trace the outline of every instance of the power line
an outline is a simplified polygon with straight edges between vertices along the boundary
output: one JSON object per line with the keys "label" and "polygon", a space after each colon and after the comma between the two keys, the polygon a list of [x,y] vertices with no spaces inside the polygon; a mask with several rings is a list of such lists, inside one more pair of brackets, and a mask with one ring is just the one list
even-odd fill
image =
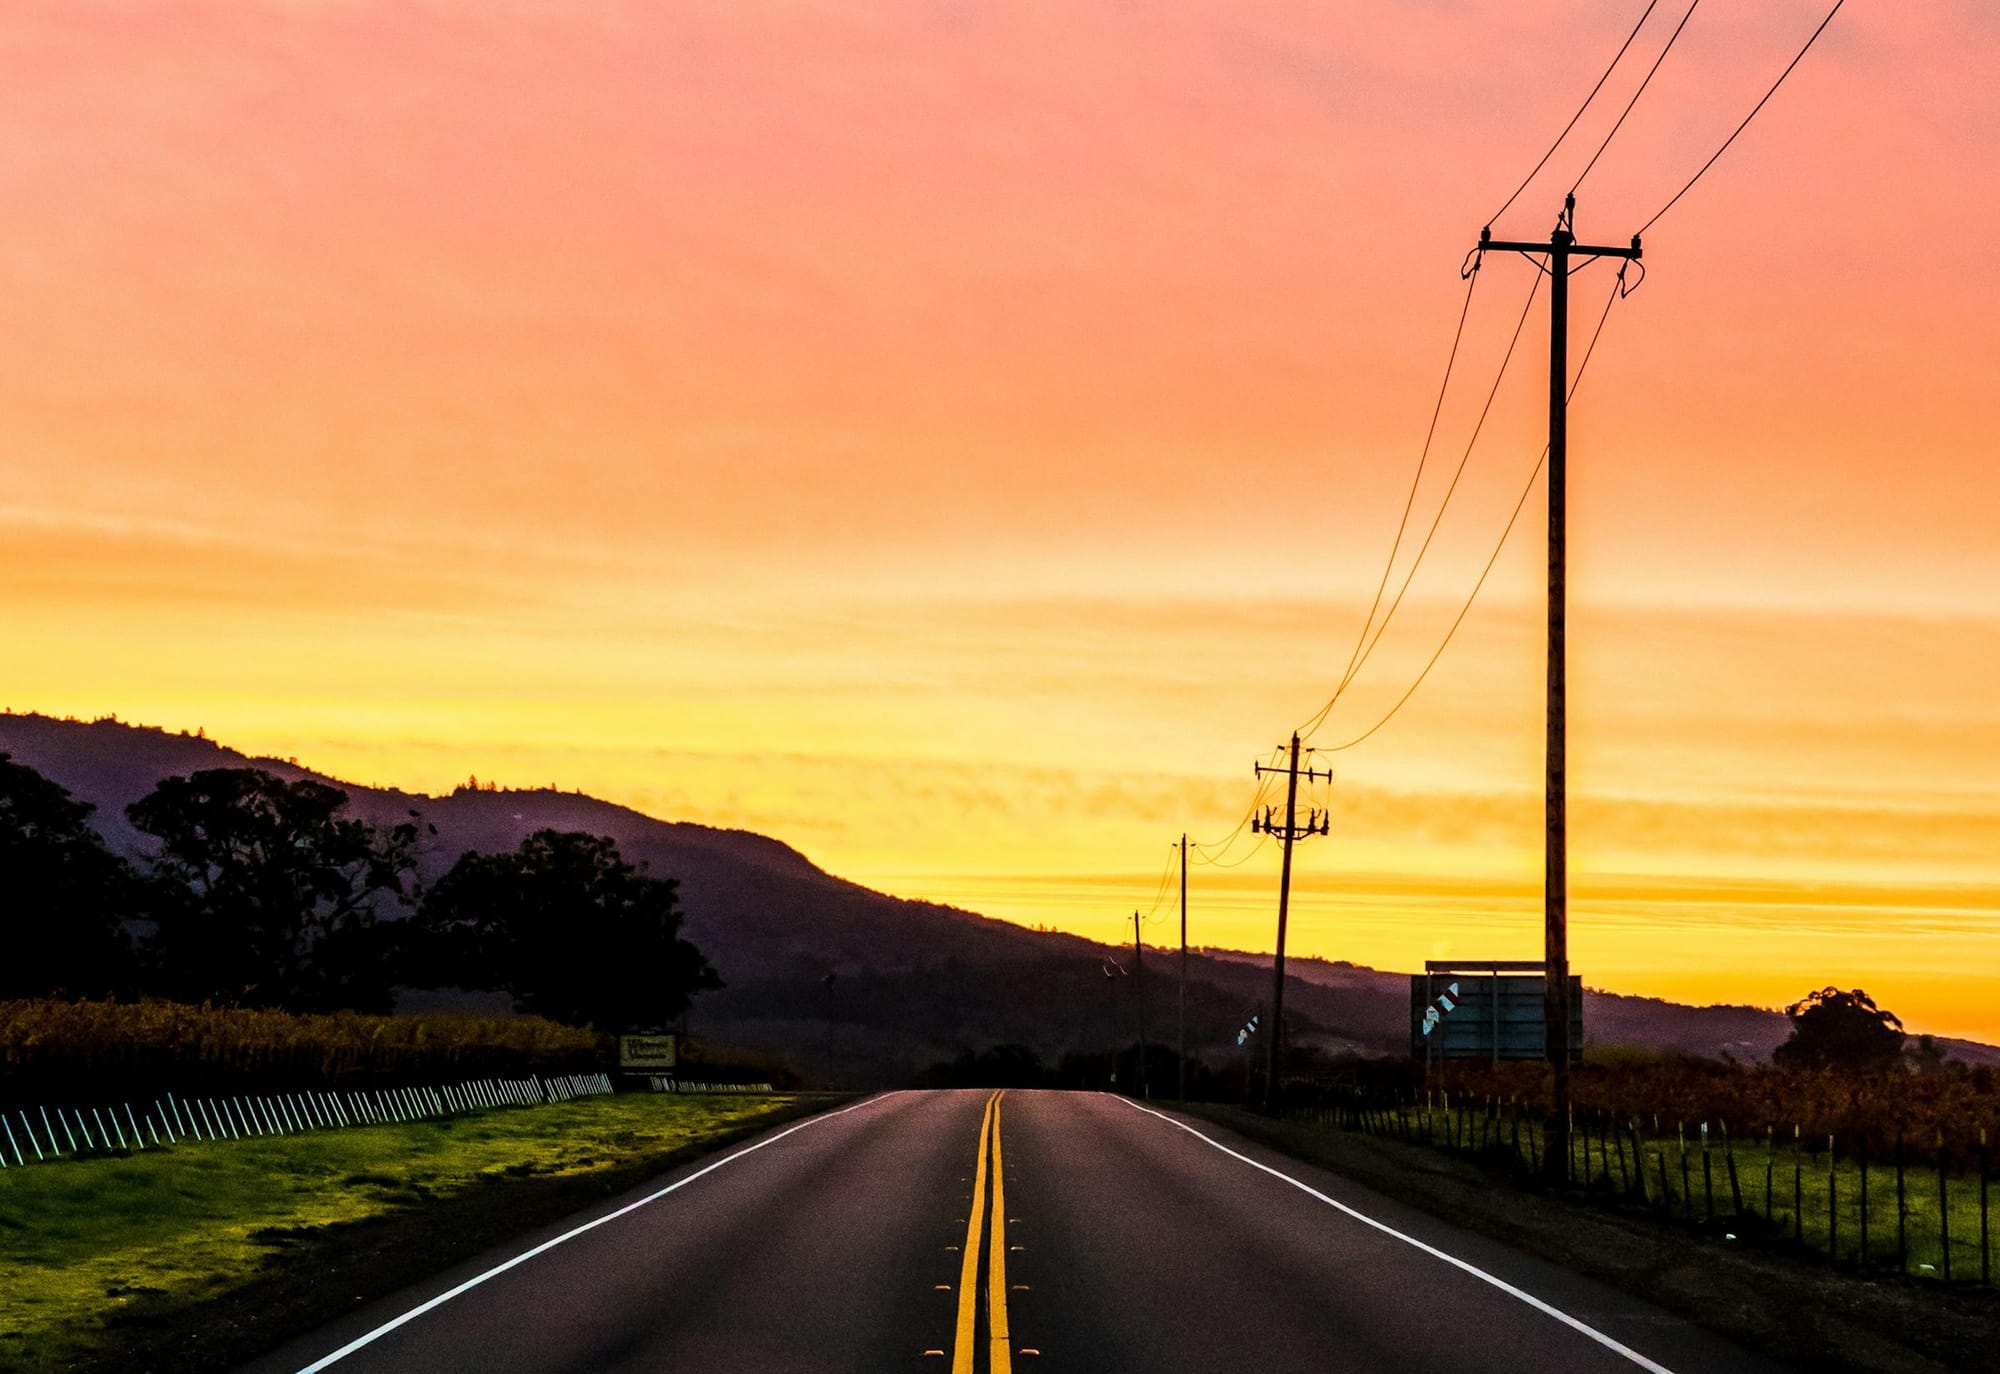
{"label": "power line", "polygon": [[1691,0],[1689,7],[1625,108],[1570,189],[1569,193],[1572,197],[1595,165],[1635,106],[1691,18],[1701,0]]}
{"label": "power line", "polygon": [[1231,863],[1220,862],[1220,856],[1226,854],[1251,821],[1262,804],[1272,783],[1262,771],[1257,774],[1258,785],[1246,810],[1228,834],[1219,841],[1211,843],[1193,842],[1191,847],[1197,851],[1206,850],[1213,851],[1208,854],[1197,852],[1196,861],[1208,866],[1223,867],[1235,867],[1261,846],[1261,838],[1243,858]]}
{"label": "power line", "polygon": [[1208,867],[1223,869],[1231,869],[1241,866],[1262,850],[1266,837],[1260,832],[1255,843],[1234,860],[1211,859],[1197,855],[1196,862]]}
{"label": "power line", "polygon": [[1165,895],[1173,869],[1173,853],[1179,846],[1170,844],[1169,857],[1161,873],[1151,905],[1147,909],[1145,918],[1150,919],[1157,910]]}
{"label": "power line", "polygon": [[[1411,685],[1383,716],[1366,730],[1340,744],[1320,747],[1324,752],[1338,752],[1355,747],[1385,727],[1413,696],[1441,657],[1463,622],[1496,563],[1547,461],[1549,451],[1545,445],[1492,553],[1440,644]],[[1625,271],[1622,265],[1564,400],[1572,399],[1598,342],[1613,304],[1624,294]]]}
{"label": "power line", "polygon": [[1343,683],[1351,677],[1368,636],[1394,566],[1422,478],[1454,367],[1477,281],[1479,263],[1476,259],[1473,269],[1466,274],[1467,288],[1432,415],[1406,501],[1381,578],[1342,677]]}
{"label": "power line", "polygon": [[1657,4],[1657,0],[1649,0],[1639,19],[1601,76],[1555,140],[1530,172],[1496,212],[1489,216],[1486,221],[1489,226],[1510,208],[1548,162],[1589,107],[1625,54]]}
{"label": "power line", "polygon": [[1195,842],[1192,847],[1198,851],[1212,851],[1208,853],[1198,852],[1196,856],[1199,862],[1212,865],[1217,863],[1219,856],[1228,852],[1238,837],[1242,835],[1265,798],[1270,783],[1260,779],[1259,784],[1246,811],[1229,833],[1220,841],[1207,844]]}
{"label": "power line", "polygon": [[1430,525],[1392,601],[1365,647],[1351,663],[1325,704],[1301,728],[1302,737],[1309,738],[1317,732],[1340,697],[1356,678],[1380,641],[1413,582],[1416,573],[1433,542],[1449,504],[1464,473],[1500,387],[1506,375],[1540,285],[1541,277],[1539,272],[1534,279],[1497,373],[1460,460]]}
{"label": "power line", "polygon": [[1716,162],[1761,110],[1807,53],[1843,6],[1845,0],[1836,0],[1833,6],[1791,62],[1738,126],[1691,178],[1638,231],[1641,236],[1682,198]]}

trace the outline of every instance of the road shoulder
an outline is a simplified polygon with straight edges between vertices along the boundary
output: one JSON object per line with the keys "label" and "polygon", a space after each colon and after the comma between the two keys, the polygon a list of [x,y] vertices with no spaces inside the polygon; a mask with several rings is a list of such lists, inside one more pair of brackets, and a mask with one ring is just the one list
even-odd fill
{"label": "road shoulder", "polygon": [[1773,1254],[1732,1249],[1642,1216],[1599,1211],[1503,1183],[1469,1161],[1417,1145],[1323,1127],[1271,1120],[1236,1108],[1191,1103],[1176,1110],[1192,1121],[1216,1124],[1252,1143],[1350,1179],[1410,1207],[1633,1294],[1773,1360],[1802,1367],[1859,1374],[1921,1374],[1986,1367],[2000,1344],[2000,1294],[1852,1277]]}

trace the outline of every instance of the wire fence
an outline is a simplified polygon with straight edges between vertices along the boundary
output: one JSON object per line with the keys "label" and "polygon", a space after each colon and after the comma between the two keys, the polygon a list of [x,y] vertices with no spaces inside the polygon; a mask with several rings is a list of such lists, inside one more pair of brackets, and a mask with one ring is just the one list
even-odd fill
{"label": "wire fence", "polygon": [[95,1156],[127,1155],[194,1142],[225,1141],[442,1118],[504,1108],[532,1106],[612,1093],[609,1076],[595,1073],[540,1078],[489,1078],[437,1085],[374,1090],[300,1091],[274,1094],[181,1098],[170,1092],[135,1111],[130,1101],[108,1106],[19,1108],[0,1114],[0,1169]]}
{"label": "wire fence", "polygon": [[[1600,1113],[1572,1118],[1567,1177],[1573,1191],[1600,1205],[1644,1212],[1729,1242],[1786,1248],[1853,1271],[1992,1286],[1994,1253],[1991,1222],[1992,1163],[1985,1130],[1970,1150],[1953,1151],[1940,1138],[1917,1149],[1905,1140],[1844,1139],[1769,1126],[1734,1134],[1724,1121],[1686,1122],[1635,1114]],[[1310,1124],[1393,1138],[1466,1156],[1525,1184],[1542,1178],[1546,1136],[1540,1114],[1518,1100],[1439,1093],[1381,1096],[1353,1091],[1287,1107],[1286,1116]]]}

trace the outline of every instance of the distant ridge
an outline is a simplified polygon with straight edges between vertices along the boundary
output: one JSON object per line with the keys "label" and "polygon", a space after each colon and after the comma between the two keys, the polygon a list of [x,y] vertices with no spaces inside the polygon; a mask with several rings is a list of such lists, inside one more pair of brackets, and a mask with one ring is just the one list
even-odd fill
{"label": "distant ridge", "polygon": [[[434,878],[466,850],[506,851],[537,829],[581,830],[612,837],[626,856],[679,883],[687,930],[729,985],[697,1000],[694,1030],[786,1056],[810,1077],[856,1084],[901,1083],[927,1064],[1002,1042],[1028,1044],[1045,1058],[1132,1043],[1135,1012],[1127,979],[1106,978],[1104,960],[1124,953],[1081,937],[1033,930],[934,903],[895,898],[828,874],[791,846],[756,833],[658,819],[586,795],[549,790],[457,790],[442,797],[350,784],[286,760],[250,757],[205,737],[105,720],[89,722],[0,713],[0,749],[98,807],[92,818],[113,848],[141,854],[144,840],[124,819],[124,808],[165,778],[206,768],[256,766],[288,779],[311,778],[345,789],[355,813],[378,822],[401,820],[413,809],[438,830],[423,857],[424,876]],[[1369,1054],[1401,1054],[1407,1044],[1407,976],[1317,959],[1288,960],[1287,1019],[1300,1041]],[[1591,991],[1585,1005],[1590,1040],[1762,1061],[1787,1033],[1782,1014],[1748,1007],[1697,1007]],[[1190,958],[1189,1049],[1217,1064],[1237,1054],[1233,1031],[1268,995],[1269,955],[1204,950]],[[1147,1015],[1157,1040],[1172,1026],[1173,983],[1148,979]],[[1956,1057],[2000,1065],[2000,1048],[1947,1040]]]}

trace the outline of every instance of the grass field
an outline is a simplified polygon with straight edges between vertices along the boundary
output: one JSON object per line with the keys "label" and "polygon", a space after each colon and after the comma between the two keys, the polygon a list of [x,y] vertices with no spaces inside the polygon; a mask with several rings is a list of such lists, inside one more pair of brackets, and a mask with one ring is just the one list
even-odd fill
{"label": "grass field", "polygon": [[[1867,1270],[1965,1282],[1990,1281],[2000,1263],[2000,1183],[1985,1174],[1979,1157],[1960,1157],[1941,1181],[1935,1157],[1908,1160],[1899,1197],[1897,1169],[1878,1151],[1864,1170],[1854,1152],[1828,1152],[1826,1138],[1800,1140],[1763,1133],[1726,1143],[1718,1130],[1704,1139],[1698,1127],[1654,1133],[1647,1124],[1627,1117],[1622,1131],[1604,1132],[1602,1120],[1579,1126],[1571,1141],[1572,1178],[1602,1200],[1644,1203],[1667,1219],[1752,1243],[1786,1245]],[[1357,1117],[1335,1109],[1304,1108],[1299,1117],[1327,1127],[1338,1124],[1475,1154],[1490,1162],[1510,1160],[1523,1176],[1531,1175],[1541,1156],[1543,1133],[1532,1115],[1516,1118],[1509,1109],[1412,1107],[1370,1110]]]}
{"label": "grass field", "polygon": [[31,1371],[67,1370],[118,1351],[117,1318],[133,1304],[144,1304],[150,1316],[211,1299],[249,1279],[266,1259],[336,1225],[410,1210],[506,1178],[575,1176],[633,1165],[723,1136],[788,1109],[791,1098],[666,1096],[632,1094],[435,1121],[198,1145],[120,1157],[65,1161],[0,1173],[0,1369]]}

